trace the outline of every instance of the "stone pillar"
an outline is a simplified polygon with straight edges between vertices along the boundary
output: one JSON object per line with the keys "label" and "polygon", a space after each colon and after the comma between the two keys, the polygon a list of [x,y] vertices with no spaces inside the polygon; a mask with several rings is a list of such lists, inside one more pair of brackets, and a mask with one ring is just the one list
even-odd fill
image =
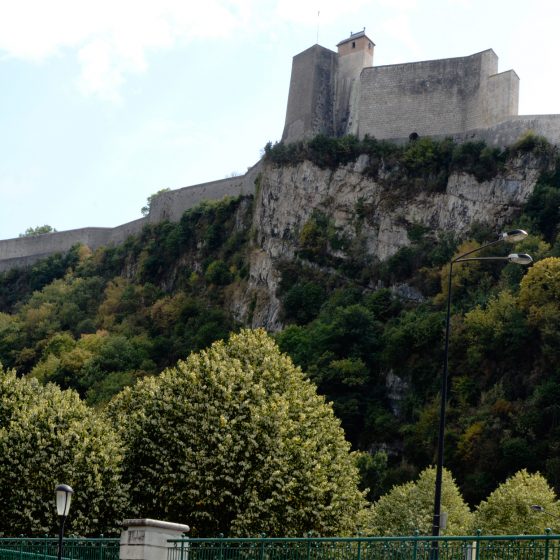
{"label": "stone pillar", "polygon": [[171,546],[167,539],[178,539],[183,537],[190,529],[188,525],[181,524],[149,519],[128,519],[123,521],[123,529],[120,540],[120,560],[168,560],[168,550]]}

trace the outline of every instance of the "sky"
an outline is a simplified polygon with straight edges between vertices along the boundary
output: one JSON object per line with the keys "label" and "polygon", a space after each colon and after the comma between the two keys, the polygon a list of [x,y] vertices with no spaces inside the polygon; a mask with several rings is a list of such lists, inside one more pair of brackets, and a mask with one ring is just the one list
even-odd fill
{"label": "sky", "polygon": [[520,114],[560,114],[557,31],[560,18],[560,3],[547,0],[225,0],[0,0],[0,239],[16,237],[28,228],[47,224],[60,231],[88,226],[111,227],[139,218],[148,196],[163,188],[173,189],[239,174],[258,161],[265,143],[281,139],[293,56],[316,43],[336,51],[336,43],[362,28],[375,43],[374,66],[469,55],[492,47],[499,57],[499,72],[513,68],[520,77]]}

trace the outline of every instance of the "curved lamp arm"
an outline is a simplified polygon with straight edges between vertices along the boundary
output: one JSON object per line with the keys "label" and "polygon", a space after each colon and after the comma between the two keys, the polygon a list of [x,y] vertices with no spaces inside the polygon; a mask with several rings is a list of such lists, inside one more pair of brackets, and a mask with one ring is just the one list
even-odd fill
{"label": "curved lamp arm", "polygon": [[[463,258],[467,256],[491,246],[504,242],[511,243],[516,243],[527,237],[527,232],[521,229],[517,229],[501,233],[497,239],[460,255],[453,259],[452,259],[451,263],[460,262],[467,259]],[[480,258],[480,260],[490,260],[490,258]],[[498,258],[494,258],[495,260],[499,260]],[[468,259],[472,261],[476,259]]]}

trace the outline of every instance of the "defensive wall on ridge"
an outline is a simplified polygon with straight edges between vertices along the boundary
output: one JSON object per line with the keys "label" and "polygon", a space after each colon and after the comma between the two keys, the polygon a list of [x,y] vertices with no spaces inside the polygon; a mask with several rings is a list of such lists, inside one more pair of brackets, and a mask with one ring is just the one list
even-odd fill
{"label": "defensive wall on ridge", "polygon": [[497,146],[505,146],[513,143],[524,133],[530,130],[556,144],[560,138],[560,119],[558,115],[518,115],[519,78],[513,69],[498,73],[498,58],[492,48],[469,56],[380,66],[373,65],[373,43],[363,30],[338,43],[338,53],[317,44],[294,56],[285,123],[282,139],[287,143],[312,137],[319,133],[338,136],[346,134],[355,134],[362,138],[366,135],[399,142],[407,141],[411,135],[438,137],[452,137],[459,142],[476,138]]}
{"label": "defensive wall on ridge", "polygon": [[[362,137],[368,134],[377,138],[405,142],[413,134],[438,138],[451,137],[458,142],[481,139],[494,146],[506,146],[512,144],[524,133],[530,130],[545,137],[554,144],[560,144],[560,115],[518,115],[519,78],[513,70],[498,73],[498,58],[492,49],[463,57],[381,66],[373,66],[375,44],[366,36],[365,29],[338,43],[338,53],[317,44],[294,56],[282,141],[289,142],[312,137],[319,133],[334,136],[352,133]],[[28,265],[55,253],[65,252],[80,242],[94,250],[101,246],[122,244],[130,235],[139,233],[146,223],[157,223],[165,220],[178,221],[184,212],[206,200],[217,200],[227,196],[249,195],[255,193],[255,182],[261,166],[260,161],[244,175],[164,192],[153,199],[148,216],[113,228],[90,227],[31,237],[11,239],[0,241],[0,272]]]}
{"label": "defensive wall on ridge", "polygon": [[66,252],[77,244],[83,244],[94,250],[102,246],[122,244],[129,236],[139,233],[146,224],[166,221],[179,221],[185,211],[196,206],[205,200],[219,200],[227,196],[251,195],[255,193],[255,183],[261,166],[260,162],[248,170],[246,174],[239,176],[196,185],[162,193],[152,200],[148,216],[111,228],[89,227],[34,236],[0,240],[0,272],[31,265],[41,259],[53,254]]}
{"label": "defensive wall on ridge", "polygon": [[460,133],[474,129],[491,127],[517,113],[518,79],[513,70],[498,74],[498,58],[491,49],[480,53],[466,57],[376,67],[364,68],[361,73],[361,91],[358,121],[358,132],[361,137],[367,134],[381,139],[394,138],[408,138],[412,132],[421,136]]}

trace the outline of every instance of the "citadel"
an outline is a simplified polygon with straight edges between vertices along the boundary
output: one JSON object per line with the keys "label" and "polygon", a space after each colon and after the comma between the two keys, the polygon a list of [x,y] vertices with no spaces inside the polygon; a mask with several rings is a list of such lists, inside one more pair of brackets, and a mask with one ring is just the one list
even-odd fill
{"label": "citadel", "polygon": [[484,139],[489,144],[503,146],[510,144],[526,131],[531,130],[556,144],[560,142],[560,115],[518,115],[519,78],[513,69],[498,74],[498,58],[492,49],[463,57],[381,66],[373,66],[374,44],[363,30],[337,44],[337,53],[317,44],[295,56],[293,61],[283,141],[290,142],[311,137],[321,133],[331,136],[354,134],[362,138],[367,135],[377,138],[401,141],[419,136],[452,137],[457,141],[472,139]]}
{"label": "citadel", "polygon": [[[560,144],[560,115],[518,115],[519,78],[513,69],[498,73],[498,58],[492,49],[463,57],[380,66],[374,66],[374,44],[363,29],[338,43],[336,52],[317,44],[296,55],[293,59],[285,123],[282,140],[287,143],[310,138],[320,133],[331,136],[352,134],[402,142],[424,136],[439,138],[451,137],[457,142],[480,139],[493,146],[507,146],[529,130],[545,137],[553,144]],[[183,212],[205,200],[215,200],[230,196],[254,194],[256,179],[261,169],[260,161],[243,175],[161,193],[152,202],[148,216],[113,228],[99,228],[91,227],[0,241],[0,272],[29,265],[49,255],[67,251],[78,242],[94,249],[106,245],[123,243],[128,236],[139,233],[145,224],[179,220]]]}

